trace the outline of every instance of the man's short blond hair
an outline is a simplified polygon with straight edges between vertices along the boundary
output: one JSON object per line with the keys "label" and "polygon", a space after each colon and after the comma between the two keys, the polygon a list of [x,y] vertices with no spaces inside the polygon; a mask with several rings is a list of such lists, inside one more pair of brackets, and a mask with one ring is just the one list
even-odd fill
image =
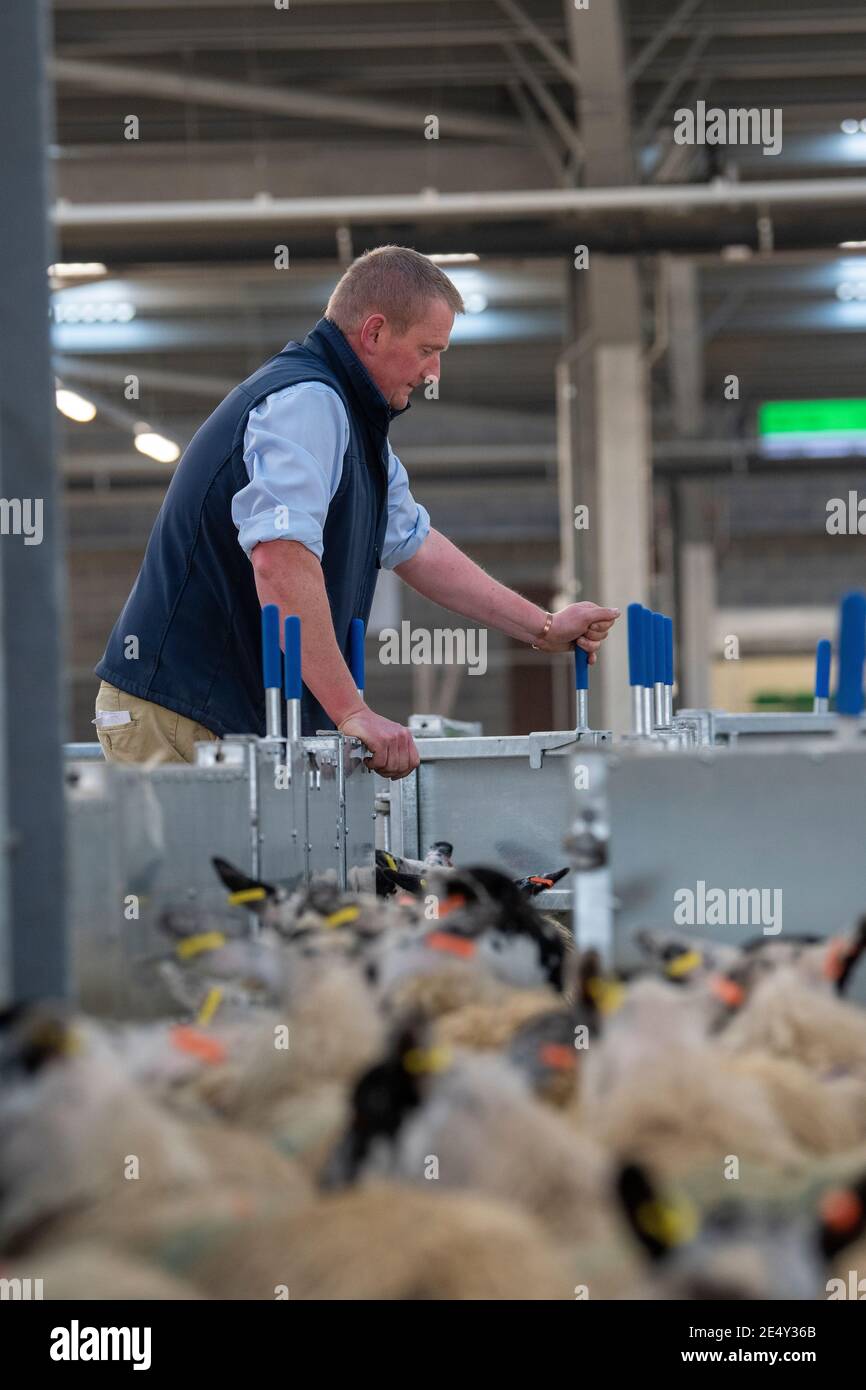
{"label": "man's short blond hair", "polygon": [[326,316],[345,333],[357,332],[371,314],[382,313],[399,333],[404,333],[422,317],[431,299],[442,299],[455,314],[464,312],[464,303],[455,285],[433,261],[412,249],[394,245],[385,245],[366,252],[355,260],[344,273],[330,297],[325,312]]}

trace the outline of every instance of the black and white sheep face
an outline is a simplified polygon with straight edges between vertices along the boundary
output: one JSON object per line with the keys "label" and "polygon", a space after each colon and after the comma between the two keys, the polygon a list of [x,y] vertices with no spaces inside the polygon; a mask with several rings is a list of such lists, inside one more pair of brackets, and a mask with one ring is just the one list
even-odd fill
{"label": "black and white sheep face", "polygon": [[505,983],[516,987],[531,988],[554,984],[558,987],[561,980],[561,972],[557,967],[558,961],[545,954],[538,938],[492,928],[478,935],[476,944],[479,964]]}
{"label": "black and white sheep face", "polygon": [[127,1087],[128,1077],[98,1026],[68,1018],[62,1010],[39,1005],[16,1010],[14,1020],[7,1015],[0,1025],[0,1242],[64,1206],[70,1197],[70,1187],[80,1180],[80,1160],[90,1144],[94,1114],[108,1112]]}
{"label": "black and white sheep face", "polygon": [[813,1228],[804,1221],[793,1221],[790,1215],[763,1217],[734,1206],[708,1214],[695,1241],[670,1257],[659,1272],[658,1291],[663,1297],[693,1300],[813,1300],[823,1295],[826,1273]]}
{"label": "black and white sheep face", "polygon": [[650,1298],[694,1300],[814,1300],[826,1296],[827,1263],[862,1234],[866,1220],[866,1180],[849,1189],[826,1193],[815,1213],[789,1210],[778,1204],[726,1201],[703,1215],[683,1195],[661,1195],[641,1166],[627,1162],[619,1172],[616,1187],[626,1221],[652,1263],[653,1276],[643,1296]]}

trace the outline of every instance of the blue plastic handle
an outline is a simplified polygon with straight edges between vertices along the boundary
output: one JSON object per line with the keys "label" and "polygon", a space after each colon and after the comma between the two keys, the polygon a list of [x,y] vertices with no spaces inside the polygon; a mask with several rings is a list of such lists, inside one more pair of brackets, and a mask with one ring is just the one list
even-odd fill
{"label": "blue plastic handle", "polygon": [[831,652],[831,642],[825,638],[818,642],[816,651],[815,694],[816,698],[828,699],[830,692]]}
{"label": "blue plastic handle", "polygon": [[350,656],[349,665],[356,688],[361,692],[365,689],[365,635],[363,619],[353,618],[350,625]]}
{"label": "blue plastic handle", "polygon": [[837,712],[844,715],[859,716],[863,709],[863,669],[866,656],[866,596],[861,592],[855,591],[846,595],[841,602],[838,650],[838,667],[836,705]]}
{"label": "blue plastic handle", "polygon": [[288,616],[285,620],[284,630],[285,638],[285,684],[284,693],[287,700],[302,699],[301,647],[301,622],[299,616]]}
{"label": "blue plastic handle", "polygon": [[654,676],[655,682],[663,682],[665,669],[665,633],[666,619],[661,613],[653,613],[652,617],[653,625],[654,653]]}
{"label": "blue plastic handle", "polygon": [[644,608],[642,614],[642,620],[644,632],[644,678],[643,683],[645,687],[651,687],[656,679],[653,619],[653,613],[648,609]]}
{"label": "blue plastic handle", "polygon": [[674,686],[674,658],[673,635],[673,619],[665,616],[664,621],[665,628],[664,683],[669,686]]}
{"label": "blue plastic handle", "polygon": [[279,630],[280,618],[279,607],[275,604],[267,604],[262,608],[261,623],[262,645],[263,681],[265,689],[275,688],[279,690],[282,684],[281,665],[280,635]]}
{"label": "blue plastic handle", "polygon": [[627,610],[628,655],[629,659],[629,682],[631,686],[642,686],[644,682],[644,646],[643,607],[638,603],[630,603]]}
{"label": "blue plastic handle", "polygon": [[575,662],[575,689],[579,691],[587,691],[589,688],[589,670],[588,653],[579,647],[576,647],[574,652]]}

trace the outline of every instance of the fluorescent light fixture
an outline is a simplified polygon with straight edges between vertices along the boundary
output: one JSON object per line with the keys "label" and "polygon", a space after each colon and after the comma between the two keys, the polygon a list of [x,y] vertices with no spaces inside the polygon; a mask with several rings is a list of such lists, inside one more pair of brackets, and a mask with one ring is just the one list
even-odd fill
{"label": "fluorescent light fixture", "polygon": [[77,291],[74,298],[55,300],[52,307],[54,320],[58,323],[86,324],[129,323],[135,316],[135,308],[130,302],[105,300],[97,301],[86,301],[78,298]]}
{"label": "fluorescent light fixture", "polygon": [[859,120],[852,118],[846,118],[841,123],[841,130],[847,135],[853,135],[858,133],[861,128],[861,124]]}
{"label": "fluorescent light fixture", "polygon": [[473,290],[463,295],[463,302],[467,313],[472,314],[478,314],[484,311],[488,305],[488,299],[482,292]]}
{"label": "fluorescent light fixture", "polygon": [[855,301],[866,301],[866,279],[852,281],[844,281],[839,284],[836,289],[836,294],[837,298],[846,302]]}
{"label": "fluorescent light fixture", "polygon": [[153,431],[145,426],[136,431],[134,442],[136,448],[145,455],[161,463],[174,463],[180,456],[180,448],[175,442]]}
{"label": "fluorescent light fixture", "polygon": [[758,409],[758,433],[763,453],[771,457],[841,457],[866,453],[866,398],[770,401],[763,403]]}
{"label": "fluorescent light fixture", "polygon": [[56,263],[48,266],[48,274],[55,277],[60,278],[92,277],[107,274],[107,266],[100,262],[72,262],[68,263]]}
{"label": "fluorescent light fixture", "polygon": [[439,265],[450,264],[466,264],[480,261],[480,257],[474,253],[439,253],[429,255],[428,259]]}
{"label": "fluorescent light fixture", "polygon": [[74,421],[84,423],[91,421],[97,413],[95,405],[85,398],[63,387],[57,387],[55,393],[56,406],[63,415]]}
{"label": "fluorescent light fixture", "polygon": [[847,240],[838,244],[840,249],[862,249],[866,248],[866,240]]}

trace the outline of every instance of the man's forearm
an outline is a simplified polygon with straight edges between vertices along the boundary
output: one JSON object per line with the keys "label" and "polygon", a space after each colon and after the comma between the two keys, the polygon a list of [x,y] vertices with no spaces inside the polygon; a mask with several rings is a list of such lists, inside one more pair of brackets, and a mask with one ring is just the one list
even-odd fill
{"label": "man's forearm", "polygon": [[275,603],[280,607],[282,631],[284,617],[295,613],[301,620],[303,680],[337,726],[351,713],[364,708],[351,674],[337,644],[321,566],[315,555],[299,542],[287,540],[261,542],[252,552],[252,561],[260,604]]}
{"label": "man's forearm", "polygon": [[418,592],[442,606],[477,622],[494,627],[519,640],[531,643],[544,627],[546,611],[494,579],[435,529],[431,529],[423,544],[412,558],[394,569],[400,578]]}

